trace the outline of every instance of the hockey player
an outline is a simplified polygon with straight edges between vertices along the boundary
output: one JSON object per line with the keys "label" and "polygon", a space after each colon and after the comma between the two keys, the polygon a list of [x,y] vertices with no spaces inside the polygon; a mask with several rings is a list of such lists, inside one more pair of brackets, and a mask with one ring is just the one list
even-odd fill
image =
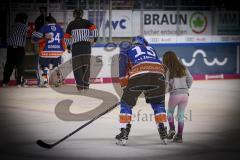
{"label": "hockey player", "polygon": [[32,38],[34,42],[38,42],[39,44],[39,64],[41,69],[39,74],[40,80],[40,86],[43,87],[48,87],[49,83],[50,67],[51,64],[53,70],[57,69],[58,65],[61,63],[61,57],[64,52],[66,48],[66,46],[64,40],[64,33],[61,27],[57,24],[56,25],[56,20],[51,16],[47,16],[46,19],[47,24],[42,27],[38,32],[33,32]]}
{"label": "hockey player", "polygon": [[167,119],[166,115],[165,106],[165,67],[159,59],[155,51],[142,36],[138,36],[133,38],[132,43],[133,45],[127,49],[121,51],[119,57],[119,74],[121,87],[123,87],[123,94],[121,98],[120,113],[119,119],[120,121],[120,129],[121,133],[116,136],[117,144],[124,145],[126,144],[131,127],[131,123],[132,109],[135,105],[139,96],[143,91],[147,103],[150,103],[153,109],[155,117],[155,121],[157,125],[159,134],[162,141],[166,144],[167,129],[164,125]]}

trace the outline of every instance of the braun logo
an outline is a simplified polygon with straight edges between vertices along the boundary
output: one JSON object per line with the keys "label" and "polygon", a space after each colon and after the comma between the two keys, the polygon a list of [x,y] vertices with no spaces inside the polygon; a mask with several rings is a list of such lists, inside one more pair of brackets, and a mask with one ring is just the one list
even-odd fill
{"label": "braun logo", "polygon": [[181,24],[186,25],[187,23],[187,14],[161,14],[163,15],[157,14],[144,14],[144,25],[170,25]]}

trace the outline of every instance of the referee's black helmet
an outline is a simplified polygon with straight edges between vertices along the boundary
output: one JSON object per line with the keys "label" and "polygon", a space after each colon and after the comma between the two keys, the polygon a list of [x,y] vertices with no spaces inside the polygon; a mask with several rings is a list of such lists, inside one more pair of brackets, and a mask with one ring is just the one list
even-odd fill
{"label": "referee's black helmet", "polygon": [[83,10],[81,9],[75,9],[73,13],[73,17],[78,18],[82,18],[83,14]]}

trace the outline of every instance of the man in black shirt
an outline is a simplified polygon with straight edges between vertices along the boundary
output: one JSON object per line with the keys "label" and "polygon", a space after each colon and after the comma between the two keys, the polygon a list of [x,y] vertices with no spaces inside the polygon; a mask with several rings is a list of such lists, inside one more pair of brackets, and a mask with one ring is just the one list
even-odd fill
{"label": "man in black shirt", "polygon": [[79,91],[90,88],[89,87],[90,68],[91,50],[91,45],[97,41],[98,32],[96,27],[94,24],[87,20],[82,18],[83,14],[83,10],[79,9],[76,9],[73,14],[75,20],[74,20],[68,24],[65,35],[65,40],[69,49],[70,47],[72,51],[72,57],[73,57],[72,61],[74,76],[76,81],[77,87]]}
{"label": "man in black shirt", "polygon": [[47,8],[45,7],[40,7],[40,11],[41,15],[37,17],[37,19],[35,21],[35,30],[38,31],[39,31],[41,27],[45,25],[45,22],[47,14]]}
{"label": "man in black shirt", "polygon": [[24,67],[25,47],[27,35],[28,27],[26,24],[28,16],[24,13],[20,13],[16,15],[16,16],[14,25],[12,26],[11,33],[8,38],[7,41],[8,46],[7,49],[7,58],[4,69],[3,82],[3,87],[7,87],[11,77],[14,67],[16,67],[16,79],[18,87],[25,86],[23,77]]}

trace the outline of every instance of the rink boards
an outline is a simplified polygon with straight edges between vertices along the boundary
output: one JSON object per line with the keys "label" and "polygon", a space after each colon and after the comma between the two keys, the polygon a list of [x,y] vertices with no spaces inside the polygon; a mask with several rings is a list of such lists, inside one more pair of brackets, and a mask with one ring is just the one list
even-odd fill
{"label": "rink boards", "polygon": [[[174,43],[166,42],[168,43],[159,42],[155,43],[151,43],[157,52],[161,60],[161,58],[165,52],[170,50],[176,53],[183,64],[188,67],[195,80],[224,79],[233,79],[240,78],[239,72],[240,68],[239,61],[240,61],[239,50],[239,42],[215,42],[183,43]],[[98,83],[102,83],[117,82],[118,72],[118,62],[119,46],[129,42],[125,42],[109,44],[101,44],[95,45],[92,49],[91,72],[91,76],[92,82]],[[64,73],[67,69],[67,74],[65,78],[66,83],[75,83],[74,78],[72,71],[71,58],[71,54],[65,52],[62,58],[63,65],[61,67]],[[0,80],[2,80],[3,70],[6,59],[6,48],[0,48],[1,52],[0,57]],[[29,80],[30,81],[35,84],[36,79],[31,77]],[[36,62],[31,60],[32,66],[34,66]],[[13,75],[11,79],[15,79]],[[34,67],[31,69],[34,71]]]}

